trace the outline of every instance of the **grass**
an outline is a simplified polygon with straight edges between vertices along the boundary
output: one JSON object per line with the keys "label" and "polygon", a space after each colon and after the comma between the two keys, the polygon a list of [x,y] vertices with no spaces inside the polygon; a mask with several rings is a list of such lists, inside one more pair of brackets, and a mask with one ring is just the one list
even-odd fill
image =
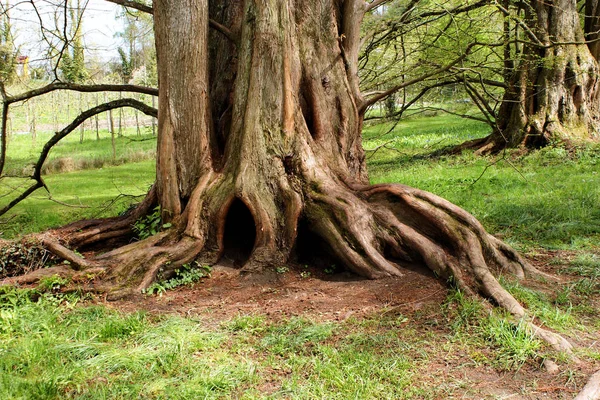
{"label": "grass", "polygon": [[0,398],[47,399],[68,398],[91,399],[167,398],[173,399],[208,398],[262,398],[269,392],[271,398],[408,398],[416,396],[432,397],[431,390],[413,384],[415,364],[397,350],[398,335],[387,333],[394,340],[386,346],[369,347],[350,333],[358,327],[356,322],[336,325],[297,318],[271,323],[258,317],[240,316],[218,326],[207,325],[202,319],[173,316],[151,316],[141,312],[125,314],[100,306],[77,306],[77,298],[73,296],[58,299],[51,293],[44,293],[36,301],[32,300],[32,291],[1,289],[0,294]]}
{"label": "grass", "polygon": [[[0,288],[0,398],[43,399],[73,398],[84,399],[290,398],[311,399],[447,398],[474,392],[469,380],[461,376],[474,367],[516,374],[525,369],[536,370],[545,357],[554,356],[521,322],[510,323],[506,315],[485,308],[481,302],[453,289],[440,310],[419,310],[407,315],[384,311],[364,318],[333,322],[297,317],[275,320],[260,314],[238,315],[218,323],[200,317],[121,312],[83,300],[78,292],[63,294],[66,281],[50,276],[35,290]],[[501,280],[507,289],[531,310],[539,323],[572,336],[590,336],[600,328],[594,303],[600,293],[600,208],[600,179],[598,172],[600,146],[590,145],[567,149],[556,145],[527,155],[512,151],[498,157],[476,157],[471,154],[433,159],[423,157],[424,153],[488,133],[486,125],[439,115],[434,118],[412,117],[388,132],[392,125],[367,127],[363,139],[366,149],[378,149],[368,161],[372,182],[400,182],[437,193],[464,207],[481,220],[487,229],[522,249],[536,251],[542,248],[571,250],[575,255],[569,260],[557,260],[564,272],[576,277],[550,293],[532,289],[508,279]],[[143,195],[154,178],[154,162],[149,160],[65,173],[49,173],[44,177],[55,199],[91,208],[71,208],[52,202],[41,190],[15,208],[2,226],[3,237],[13,237],[81,218],[114,214],[124,211],[135,198],[127,197],[111,202],[119,194]],[[111,152],[107,139],[79,143],[76,137],[57,148],[56,158],[101,159]],[[121,141],[123,152],[139,150],[152,143]],[[200,277],[179,273],[176,284],[192,284]],[[1,181],[3,192],[23,182],[15,178]],[[592,349],[578,355],[584,359],[600,360],[600,353]],[[24,138],[19,163],[28,163],[27,142]]]}
{"label": "grass", "polygon": [[374,149],[388,141],[390,149],[380,148],[368,162],[372,183],[399,182],[435,193],[466,209],[478,218],[488,230],[521,249],[540,247],[551,249],[587,249],[600,246],[600,167],[600,145],[586,145],[567,150],[563,147],[553,146],[524,155],[516,151],[509,151],[498,156],[478,157],[470,153],[455,157],[443,157],[435,159],[420,157],[425,150],[430,151],[485,135],[490,131],[485,125],[475,121],[462,121],[452,116],[409,120],[382,137],[390,127],[380,126],[367,128],[364,141],[365,148]]}
{"label": "grass", "polygon": [[[145,160],[155,159],[156,139],[151,133],[144,131],[142,135],[137,135],[134,128],[127,128],[122,136],[115,137],[115,151],[114,158],[110,135],[107,130],[102,131],[99,140],[92,136],[92,132],[87,132],[84,141],[80,143],[77,132],[72,133],[56,144],[50,152],[42,173],[70,172],[75,170],[100,168],[106,165],[118,165]],[[52,137],[53,133],[38,133],[35,143],[31,140],[31,135],[15,135],[11,137],[8,143],[7,159],[5,169],[5,175],[24,175],[29,174],[38,158],[41,150],[46,142]]]}
{"label": "grass", "polygon": [[[61,225],[69,221],[86,218],[115,215],[126,210],[132,202],[140,201],[141,197],[134,197],[144,195],[154,180],[155,174],[153,161],[146,161],[107,168],[48,175],[45,179],[54,199],[75,206],[71,207],[51,201],[47,193],[41,189],[37,191],[3,217],[9,222],[0,226],[3,238],[11,238]],[[0,191],[6,193],[11,187],[17,187],[30,183],[22,179],[5,179],[0,182]],[[1,205],[7,200],[3,199]]]}

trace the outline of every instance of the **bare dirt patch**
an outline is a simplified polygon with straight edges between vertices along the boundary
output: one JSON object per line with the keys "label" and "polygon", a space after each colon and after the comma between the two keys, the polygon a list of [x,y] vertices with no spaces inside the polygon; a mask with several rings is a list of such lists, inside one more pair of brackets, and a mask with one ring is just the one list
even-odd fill
{"label": "bare dirt patch", "polygon": [[238,270],[228,265],[218,265],[212,268],[211,277],[191,287],[185,287],[156,296],[143,296],[109,303],[114,307],[127,311],[143,309],[150,312],[167,313],[178,313],[186,315],[199,315],[214,321],[224,320],[240,314],[263,314],[276,320],[287,317],[304,315],[321,320],[344,320],[351,316],[359,318],[387,308],[398,307],[408,310],[417,310],[428,304],[440,304],[446,296],[447,288],[426,270],[417,269],[408,271],[401,277],[393,277],[377,280],[368,280],[346,272],[333,274],[327,274],[318,270],[301,266],[288,267],[279,273],[274,272],[261,275],[240,275]]}

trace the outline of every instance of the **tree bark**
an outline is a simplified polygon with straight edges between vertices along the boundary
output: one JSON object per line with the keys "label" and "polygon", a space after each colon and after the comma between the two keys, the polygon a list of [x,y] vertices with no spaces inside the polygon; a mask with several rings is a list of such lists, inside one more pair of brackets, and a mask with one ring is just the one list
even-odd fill
{"label": "tree bark", "polygon": [[[548,1],[534,0],[527,3],[524,22],[534,36],[527,39],[521,55],[508,79],[508,86],[498,113],[496,129],[489,137],[469,143],[465,147],[476,147],[480,153],[499,151],[504,148],[524,146],[531,148],[543,147],[552,141],[564,140],[568,141],[598,139],[600,132],[598,99],[599,85],[599,70],[596,58],[597,42],[592,41],[586,44],[585,40],[595,38],[598,32],[588,33],[586,38],[582,29],[576,2],[572,0],[558,0]],[[585,19],[586,27],[593,29],[597,24],[597,17]]]}

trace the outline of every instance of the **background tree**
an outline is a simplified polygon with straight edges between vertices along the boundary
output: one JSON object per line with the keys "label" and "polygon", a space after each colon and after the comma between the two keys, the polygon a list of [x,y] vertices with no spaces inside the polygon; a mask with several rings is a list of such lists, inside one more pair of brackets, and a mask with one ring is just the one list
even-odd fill
{"label": "background tree", "polygon": [[118,18],[124,22],[124,30],[116,35],[123,41],[123,45],[118,48],[120,60],[118,68],[119,74],[123,77],[125,84],[134,78],[144,84],[156,85],[156,53],[154,45],[154,38],[152,20],[148,14],[138,11],[132,11],[128,10],[120,15]]}
{"label": "background tree", "polygon": [[6,4],[0,3],[1,10],[0,25],[0,81],[5,84],[8,84],[12,82],[16,73],[16,57],[17,53],[14,46],[12,27],[10,17],[10,6],[7,0]]}
{"label": "background tree", "polygon": [[82,8],[80,0],[77,0],[75,6],[71,6],[68,11],[71,22],[69,25],[70,29],[70,39],[65,40],[65,46],[62,52],[62,57],[59,66],[63,76],[64,82],[81,83],[87,79],[88,75],[85,65],[84,50],[82,35],[82,25],[84,8]]}
{"label": "background tree", "polygon": [[[499,8],[504,12],[507,24],[505,44],[506,90],[497,117],[496,127],[490,137],[468,143],[467,147],[478,148],[480,152],[494,152],[506,147],[541,147],[555,140],[572,139],[580,140],[598,138],[599,130],[598,89],[598,61],[590,50],[596,51],[597,19],[596,1],[586,3],[585,12],[590,13],[581,18],[575,0],[554,0],[552,1],[506,2]],[[586,35],[580,21],[585,20]]]}
{"label": "background tree", "polygon": [[[424,1],[398,2],[385,2],[385,6],[376,7],[365,19],[363,40],[365,44],[362,48],[360,59],[361,87],[368,96],[379,100],[397,93],[401,105],[395,113],[396,118],[424,111],[443,112],[458,114],[467,118],[482,120],[491,126],[495,125],[496,104],[503,93],[502,70],[502,53],[498,54],[502,29],[502,16],[494,6],[487,1],[455,2],[442,6],[434,2]],[[368,115],[367,119],[377,119],[377,112]]]}

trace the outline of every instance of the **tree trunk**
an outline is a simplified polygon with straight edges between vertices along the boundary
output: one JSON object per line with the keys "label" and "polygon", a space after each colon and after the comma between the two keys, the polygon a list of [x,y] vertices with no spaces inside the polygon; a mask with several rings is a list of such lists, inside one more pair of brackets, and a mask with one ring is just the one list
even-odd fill
{"label": "tree trunk", "polygon": [[[155,280],[194,260],[211,265],[224,256],[232,258],[247,272],[276,267],[289,261],[295,251],[323,246],[339,264],[364,277],[401,276],[404,267],[421,264],[468,292],[483,294],[519,317],[526,311],[494,278],[492,271],[509,271],[521,277],[527,272],[539,273],[508,246],[487,233],[472,215],[435,195],[401,185],[369,185],[361,139],[361,97],[357,86],[356,67],[359,42],[356,29],[366,9],[363,1],[332,2],[317,0],[273,0],[234,2],[199,0],[155,0],[154,9],[159,85],[157,180],[146,201],[125,217],[71,224],[58,232],[70,247],[82,248],[131,234],[131,224],[159,204],[163,222],[171,221],[167,229],[147,239],[128,244],[87,260],[64,247],[53,236],[44,236],[44,243],[77,268],[103,270],[103,289],[122,294],[145,289]],[[209,17],[225,30],[209,32]]]}
{"label": "tree trunk", "polygon": [[598,61],[600,56],[600,5],[598,0],[586,0],[585,5],[584,28],[585,38],[588,43],[588,47],[593,57]]}
{"label": "tree trunk", "polygon": [[[580,140],[598,139],[600,131],[598,97],[599,85],[598,76],[599,70],[597,61],[590,49],[597,51],[597,41],[586,44],[575,0],[539,1],[528,2],[524,22],[536,38],[529,36],[514,70],[508,81],[508,85],[498,114],[496,130],[486,139],[473,141],[471,146],[479,148],[478,152],[495,152],[503,148],[523,146],[537,148],[557,140]],[[597,26],[597,18],[587,18],[585,23],[591,27]],[[587,37],[597,36],[597,32]]]}

